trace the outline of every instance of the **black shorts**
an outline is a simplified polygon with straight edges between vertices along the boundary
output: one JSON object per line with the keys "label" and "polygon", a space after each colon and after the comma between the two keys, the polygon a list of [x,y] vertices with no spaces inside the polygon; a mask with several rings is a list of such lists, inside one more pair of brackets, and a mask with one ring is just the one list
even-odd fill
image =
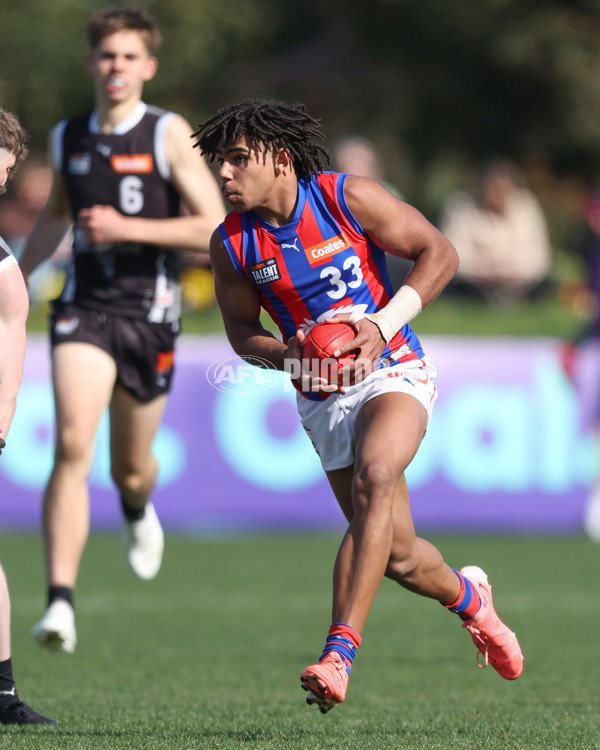
{"label": "black shorts", "polygon": [[87,309],[71,304],[64,304],[55,302],[50,319],[50,334],[52,347],[68,342],[88,343],[101,349],[111,356],[117,367],[117,382],[139,401],[148,402],[160,395],[170,391],[174,368],[175,344],[179,331],[178,321],[171,323],[150,323],[143,319],[135,319]]}

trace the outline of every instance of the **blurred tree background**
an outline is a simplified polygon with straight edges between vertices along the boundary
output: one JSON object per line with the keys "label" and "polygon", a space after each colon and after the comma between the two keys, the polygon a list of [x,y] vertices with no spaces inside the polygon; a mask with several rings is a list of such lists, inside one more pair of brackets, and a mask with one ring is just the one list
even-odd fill
{"label": "blurred tree background", "polygon": [[[194,125],[235,99],[258,96],[305,102],[313,114],[322,119],[330,146],[348,133],[360,133],[374,141],[384,155],[386,178],[435,223],[446,194],[467,180],[481,160],[492,155],[508,156],[521,164],[548,217],[554,248],[568,253],[583,197],[600,171],[600,0],[393,0],[263,0],[140,0],[138,5],[148,8],[160,23],[164,39],[159,54],[160,70],[145,92],[148,101],[180,112]],[[72,116],[93,107],[92,86],[84,65],[88,48],[84,28],[93,10],[125,3],[90,0],[2,0],[0,99],[4,107],[17,113],[32,136],[32,150],[44,151],[48,129],[61,118]]]}

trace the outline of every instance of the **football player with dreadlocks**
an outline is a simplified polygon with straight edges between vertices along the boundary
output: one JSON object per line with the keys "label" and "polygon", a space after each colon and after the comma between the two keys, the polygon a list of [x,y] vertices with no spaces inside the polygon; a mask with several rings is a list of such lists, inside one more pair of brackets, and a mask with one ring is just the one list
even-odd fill
{"label": "football player with dreadlocks", "polygon": [[[336,498],[349,523],[334,565],[332,621],[319,662],[304,669],[300,682],[323,714],[345,698],[350,670],[369,611],[384,575],[408,590],[437,601],[456,614],[471,635],[485,666],[488,662],[507,680],[521,675],[523,658],[516,636],[496,615],[486,573],[477,566],[452,569],[432,544],[414,534],[405,472],[425,435],[437,392],[434,382],[436,373],[409,322],[439,295],[457,269],[457,253],[449,241],[414,208],[394,197],[375,180],[323,170],[328,158],[320,125],[302,105],[251,99],[228,106],[199,127],[196,136],[201,153],[218,162],[223,196],[233,210],[212,236],[210,249],[218,301],[231,345],[239,355],[291,373],[297,387],[297,407],[303,425],[316,450]],[[337,351],[336,356],[360,349],[360,362],[346,366],[346,384],[341,385],[299,369],[306,328],[331,319],[352,321],[357,331],[355,338]],[[386,252],[415,262],[403,286],[394,294],[386,268]],[[281,341],[264,328],[260,320],[261,307],[268,312],[281,330]]]}

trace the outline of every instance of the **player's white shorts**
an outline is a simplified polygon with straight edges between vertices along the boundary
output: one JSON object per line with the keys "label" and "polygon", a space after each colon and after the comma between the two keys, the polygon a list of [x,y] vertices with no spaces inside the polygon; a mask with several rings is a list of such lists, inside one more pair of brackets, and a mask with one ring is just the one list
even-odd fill
{"label": "player's white shorts", "polygon": [[344,394],[334,394],[322,401],[310,400],[297,393],[297,405],[302,424],[319,456],[324,470],[329,471],[350,466],[354,461],[354,451],[356,436],[356,420],[361,407],[368,401],[381,394],[395,392],[408,394],[417,399],[426,410],[428,423],[432,413],[434,403],[437,398],[437,389],[433,381],[438,373],[426,357],[421,360],[416,360],[385,367],[374,371],[358,384],[347,388]]}

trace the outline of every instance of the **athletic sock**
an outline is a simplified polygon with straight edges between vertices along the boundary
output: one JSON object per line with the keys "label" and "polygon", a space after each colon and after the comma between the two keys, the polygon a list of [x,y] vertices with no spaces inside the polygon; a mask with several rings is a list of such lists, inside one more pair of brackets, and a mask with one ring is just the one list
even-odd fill
{"label": "athletic sock", "polygon": [[347,672],[349,673],[358,647],[361,642],[361,637],[359,633],[351,627],[343,623],[333,623],[330,627],[326,642],[320,661],[331,651],[337,652],[345,662]]}
{"label": "athletic sock", "polygon": [[464,577],[459,571],[452,569],[459,579],[460,583],[460,590],[459,595],[455,602],[443,605],[452,612],[458,614],[461,619],[466,620],[471,618],[479,611],[481,604],[480,596],[475,587],[468,578]]}
{"label": "athletic sock", "polygon": [[48,588],[48,606],[58,599],[61,599],[67,602],[73,607],[73,589],[65,586],[51,585]]}
{"label": "athletic sock", "polygon": [[133,508],[127,504],[123,496],[124,495],[120,495],[120,500],[123,514],[128,522],[133,522],[138,521],[143,519],[146,512],[146,508],[145,504],[142,508]]}
{"label": "athletic sock", "polygon": [[11,703],[17,697],[13,675],[11,658],[10,657],[6,660],[0,662],[0,705]]}

